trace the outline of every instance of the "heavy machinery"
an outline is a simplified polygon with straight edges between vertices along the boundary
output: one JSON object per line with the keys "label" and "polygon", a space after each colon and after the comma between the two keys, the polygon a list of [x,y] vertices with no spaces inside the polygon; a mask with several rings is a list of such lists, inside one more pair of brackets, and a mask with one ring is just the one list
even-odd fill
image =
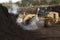
{"label": "heavy machinery", "polygon": [[[47,12],[47,13],[46,17],[38,17],[38,15],[36,14],[28,14],[24,15],[20,16],[22,15],[18,16],[17,21],[20,26],[24,28],[22,29],[29,30],[34,30],[42,28],[44,26],[45,27],[49,27],[53,25],[54,25],[54,24],[59,22],[59,14],[56,12]],[[38,28],[37,29],[37,27],[38,27]]]}
{"label": "heavy machinery", "polygon": [[[42,16],[38,16],[38,14],[28,14],[24,12],[24,14],[20,14],[18,15],[17,22],[20,26],[25,26],[23,28],[25,28],[26,30],[31,30],[34,29],[34,30],[39,29],[37,28],[38,24],[40,26],[40,29],[42,26],[48,27],[54,25],[54,24],[59,22],[59,13],[58,12],[53,12],[51,11],[51,12],[45,12],[42,10],[44,12],[44,14],[42,14]],[[33,27],[33,28],[30,28],[30,27]],[[35,28],[35,26],[37,27]],[[32,26],[31,26],[32,25]],[[36,25],[37,25],[37,26]],[[26,28],[25,27],[26,27]],[[29,27],[29,28],[28,28]]]}
{"label": "heavy machinery", "polygon": [[45,24],[46,26],[50,26],[54,25],[54,24],[59,22],[59,13],[57,12],[48,12],[46,17],[45,20]]}

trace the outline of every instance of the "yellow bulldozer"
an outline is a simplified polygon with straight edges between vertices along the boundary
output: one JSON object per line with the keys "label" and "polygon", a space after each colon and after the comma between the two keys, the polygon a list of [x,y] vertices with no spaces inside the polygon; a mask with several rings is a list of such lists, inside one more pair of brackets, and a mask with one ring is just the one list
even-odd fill
{"label": "yellow bulldozer", "polygon": [[[45,13],[43,14],[42,12],[42,15],[38,14],[38,12],[35,14],[26,14],[24,11],[24,15],[23,13],[21,17],[21,14],[19,14],[17,20],[20,18],[19,22],[20,21],[22,22],[19,23],[27,24],[32,23],[36,18],[39,22],[40,20],[40,25],[43,24],[43,26],[50,26],[54,25],[54,24],[59,22],[59,13],[57,12],[52,12],[54,11],[48,12],[44,12],[44,8],[42,11]],[[35,17],[35,19],[34,20],[30,20],[33,19],[33,18]],[[41,16],[38,16],[39,15]],[[21,21],[21,20],[22,20],[23,21]]]}
{"label": "yellow bulldozer", "polygon": [[[44,22],[44,26],[49,26],[54,25],[54,24],[59,22],[59,13],[57,12],[47,12],[47,15],[44,17],[38,17],[38,15],[36,14],[25,14],[21,16],[20,14],[17,19],[17,21],[20,17],[21,18],[23,23],[25,24],[27,23],[25,22],[30,23],[26,21],[29,20],[34,17],[38,18],[40,20],[41,18]],[[20,21],[21,21],[21,20],[20,19]],[[30,20],[30,22],[31,22],[31,21]]]}

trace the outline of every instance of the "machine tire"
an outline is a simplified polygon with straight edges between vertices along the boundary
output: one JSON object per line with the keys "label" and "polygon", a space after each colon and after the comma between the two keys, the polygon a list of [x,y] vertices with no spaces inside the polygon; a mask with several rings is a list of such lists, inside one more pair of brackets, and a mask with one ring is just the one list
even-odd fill
{"label": "machine tire", "polygon": [[51,26],[53,23],[49,21],[45,21],[44,26],[47,27],[51,27]]}

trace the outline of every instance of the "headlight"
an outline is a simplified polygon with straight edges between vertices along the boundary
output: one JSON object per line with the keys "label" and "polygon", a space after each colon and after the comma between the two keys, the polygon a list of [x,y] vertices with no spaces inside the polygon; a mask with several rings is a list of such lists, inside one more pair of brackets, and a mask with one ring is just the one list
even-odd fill
{"label": "headlight", "polygon": [[19,24],[21,24],[23,22],[22,18],[18,18],[16,22]]}

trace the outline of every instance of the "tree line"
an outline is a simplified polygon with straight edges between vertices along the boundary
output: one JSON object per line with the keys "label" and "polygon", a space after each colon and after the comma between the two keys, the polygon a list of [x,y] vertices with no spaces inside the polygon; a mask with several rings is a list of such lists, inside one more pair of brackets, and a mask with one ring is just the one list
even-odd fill
{"label": "tree line", "polygon": [[60,2],[60,0],[22,0],[22,5],[25,6],[36,5],[45,5],[46,4],[51,5],[56,4],[57,6]]}

